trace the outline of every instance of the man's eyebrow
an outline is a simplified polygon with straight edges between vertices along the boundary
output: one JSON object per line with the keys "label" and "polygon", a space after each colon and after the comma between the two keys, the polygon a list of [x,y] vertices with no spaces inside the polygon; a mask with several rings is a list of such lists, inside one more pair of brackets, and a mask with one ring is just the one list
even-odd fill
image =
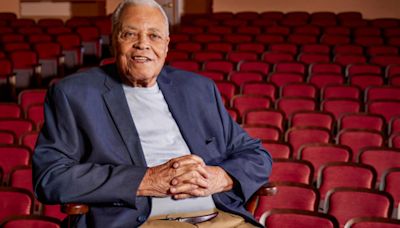
{"label": "man's eyebrow", "polygon": [[158,33],[162,33],[163,32],[159,29],[155,28],[150,28],[149,31]]}
{"label": "man's eyebrow", "polygon": [[[130,25],[125,25],[127,26],[123,26],[122,29],[138,30],[138,28],[134,26]],[[160,29],[156,28],[151,28],[147,29],[151,32],[154,32],[164,34]]]}
{"label": "man's eyebrow", "polygon": [[133,26],[129,25],[121,27],[124,29],[138,30],[137,29],[137,28]]}

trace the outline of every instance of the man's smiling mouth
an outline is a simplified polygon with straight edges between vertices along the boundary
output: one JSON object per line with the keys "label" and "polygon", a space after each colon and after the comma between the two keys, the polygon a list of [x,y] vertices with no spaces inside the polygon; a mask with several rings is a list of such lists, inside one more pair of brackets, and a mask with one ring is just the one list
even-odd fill
{"label": "man's smiling mouth", "polygon": [[151,61],[151,59],[145,56],[134,56],[133,55],[132,60],[139,63],[143,63]]}

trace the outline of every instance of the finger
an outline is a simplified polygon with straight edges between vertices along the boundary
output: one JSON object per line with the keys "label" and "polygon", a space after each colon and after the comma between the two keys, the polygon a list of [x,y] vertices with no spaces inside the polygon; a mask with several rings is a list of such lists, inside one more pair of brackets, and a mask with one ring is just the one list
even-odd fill
{"label": "finger", "polygon": [[178,200],[190,198],[191,198],[195,197],[189,194],[178,194],[176,195],[171,196],[174,198],[172,199]]}
{"label": "finger", "polygon": [[199,189],[195,189],[189,193],[191,194],[189,195],[196,197],[202,197],[206,196],[211,195],[211,193],[208,189],[202,188],[197,188]]}
{"label": "finger", "polygon": [[198,156],[194,155],[186,155],[181,157],[173,159],[172,162],[173,162],[172,167],[177,168],[178,168],[185,165],[192,164],[199,164],[203,166],[205,166],[203,159]]}
{"label": "finger", "polygon": [[203,167],[199,165],[192,165],[188,166],[185,166],[178,169],[176,169],[175,175],[174,179],[176,179],[180,182],[177,183],[183,182],[192,178],[202,178],[207,179],[209,178],[209,174],[207,170]]}
{"label": "finger", "polygon": [[184,184],[176,186],[170,188],[170,193],[174,195],[179,194],[185,193],[186,194],[194,190],[195,189],[199,188],[199,186],[195,184],[187,183]]}
{"label": "finger", "polygon": [[197,188],[188,193],[182,193],[173,195],[173,199],[177,199],[177,200],[189,198],[198,197],[203,197],[211,195],[210,191],[209,191],[206,189],[201,188]]}
{"label": "finger", "polygon": [[186,173],[173,179],[171,182],[171,185],[176,186],[182,185],[185,184],[194,184],[200,186],[198,187],[208,188],[209,186],[209,181],[196,172],[189,172],[191,173]]}
{"label": "finger", "polygon": [[[183,175],[187,175],[190,174],[195,176],[193,177],[197,177],[197,173],[198,174],[204,178],[206,179],[209,178],[210,174],[206,168],[205,167],[198,164],[191,164],[189,165],[182,166],[179,168],[175,169],[174,177],[177,178]],[[191,176],[187,176],[189,177]]]}

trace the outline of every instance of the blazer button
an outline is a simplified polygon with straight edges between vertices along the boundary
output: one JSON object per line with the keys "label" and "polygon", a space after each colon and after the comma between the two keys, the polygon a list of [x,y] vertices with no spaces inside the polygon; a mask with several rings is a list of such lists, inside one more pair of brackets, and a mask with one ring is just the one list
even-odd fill
{"label": "blazer button", "polygon": [[147,220],[147,216],[143,215],[139,215],[141,216],[138,216],[137,221],[142,223],[146,221]]}

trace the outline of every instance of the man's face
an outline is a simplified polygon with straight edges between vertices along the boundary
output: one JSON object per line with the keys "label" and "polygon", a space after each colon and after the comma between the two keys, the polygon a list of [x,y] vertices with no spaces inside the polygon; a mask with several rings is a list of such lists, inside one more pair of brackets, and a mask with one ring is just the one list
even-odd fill
{"label": "man's face", "polygon": [[121,23],[119,31],[113,36],[116,55],[116,60],[120,73],[122,73],[128,83],[134,86],[145,87],[151,86],[156,83],[156,79],[164,64],[168,49],[169,38],[167,34],[167,29],[163,15],[158,9],[147,6],[128,6],[122,11],[120,18]]}

